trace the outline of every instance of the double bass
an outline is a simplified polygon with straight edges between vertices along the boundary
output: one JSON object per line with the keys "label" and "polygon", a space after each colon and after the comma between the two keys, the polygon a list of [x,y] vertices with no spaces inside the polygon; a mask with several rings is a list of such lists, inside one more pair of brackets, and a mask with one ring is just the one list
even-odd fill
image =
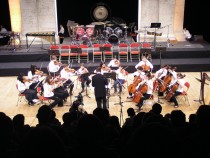
{"label": "double bass", "polygon": [[134,92],[133,102],[138,103],[139,103],[140,99],[144,96],[142,95],[147,92],[148,86],[146,83],[146,82],[137,89],[139,90],[136,90],[135,94]]}

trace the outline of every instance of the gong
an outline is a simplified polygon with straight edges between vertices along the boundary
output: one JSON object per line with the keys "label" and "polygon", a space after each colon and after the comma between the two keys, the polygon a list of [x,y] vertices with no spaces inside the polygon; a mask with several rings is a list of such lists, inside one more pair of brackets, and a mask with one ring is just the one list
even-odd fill
{"label": "gong", "polygon": [[109,18],[110,18],[111,12],[109,6],[104,3],[98,3],[94,5],[91,10],[91,16],[93,21],[104,21]]}

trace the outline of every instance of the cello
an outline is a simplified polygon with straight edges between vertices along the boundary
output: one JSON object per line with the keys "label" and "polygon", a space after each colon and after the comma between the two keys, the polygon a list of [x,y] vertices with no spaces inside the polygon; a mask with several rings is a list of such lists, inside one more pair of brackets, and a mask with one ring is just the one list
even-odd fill
{"label": "cello", "polygon": [[[179,86],[179,85],[178,81],[174,83],[168,92],[165,98],[165,99],[169,101],[171,98],[175,93]],[[184,77],[187,75],[183,75],[180,73],[176,75],[180,78],[179,79],[185,78]]]}
{"label": "cello", "polygon": [[133,83],[128,86],[127,89],[128,87],[128,92],[133,94],[134,93],[135,93],[137,85],[143,80],[140,78],[140,74],[139,76],[135,76],[134,79]]}
{"label": "cello", "polygon": [[178,88],[179,84],[176,82],[171,88],[168,92],[165,98],[165,99],[169,101],[174,94],[175,92]]}
{"label": "cello", "polygon": [[[172,79],[172,74],[169,70],[168,73],[165,77],[163,81],[163,83],[162,81],[160,85],[159,86],[159,91],[161,92],[165,92],[167,88],[167,87],[170,83]],[[176,68],[175,66],[172,70],[171,68],[172,71],[176,70]]]}
{"label": "cello", "polygon": [[147,92],[148,86],[145,82],[144,84],[139,87],[137,91],[136,89],[136,92],[134,94],[133,100],[135,103],[139,103],[140,99],[144,96],[142,95]]}

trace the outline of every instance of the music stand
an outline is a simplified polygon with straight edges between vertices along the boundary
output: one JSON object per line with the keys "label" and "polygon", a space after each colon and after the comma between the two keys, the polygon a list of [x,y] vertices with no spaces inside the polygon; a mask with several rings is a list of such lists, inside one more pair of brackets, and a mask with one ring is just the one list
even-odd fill
{"label": "music stand", "polygon": [[86,88],[86,94],[83,96],[86,96],[90,98],[91,98],[87,93],[87,78],[93,73],[85,73],[81,75],[82,76],[79,76],[85,80]]}
{"label": "music stand", "polygon": [[[162,60],[161,55],[162,53],[166,52],[166,47],[160,46],[156,47],[155,46],[155,51],[158,52],[159,52],[160,56],[160,69],[161,67],[161,58]],[[158,103],[162,104],[161,103],[163,102],[160,102],[159,98],[160,88],[158,88]]]}
{"label": "music stand", "polygon": [[105,78],[110,78],[114,80],[116,80],[116,73],[112,72],[110,73],[105,73],[103,74]]}
{"label": "music stand", "polygon": [[161,23],[151,23],[150,29],[151,28],[155,28],[154,39],[154,49],[156,46],[156,29],[161,27]]}
{"label": "music stand", "polygon": [[161,62],[162,56],[161,58],[162,53],[165,53],[166,51],[166,47],[162,46],[157,46],[159,47],[155,47],[155,51],[158,52],[159,52],[160,56],[160,69],[161,67]]}
{"label": "music stand", "polygon": [[48,55],[53,56],[51,55],[59,56],[60,54],[59,50],[48,50]]}
{"label": "music stand", "polygon": [[151,53],[152,49],[150,48],[141,48],[140,51],[143,57],[144,55],[145,57],[149,55],[150,54],[151,56]]}
{"label": "music stand", "polygon": [[70,48],[71,50],[70,54],[71,53],[77,53],[78,54],[78,63],[80,63],[80,57],[79,59],[80,55],[79,54],[83,53],[82,52],[82,48],[78,48],[80,47],[76,48]]}

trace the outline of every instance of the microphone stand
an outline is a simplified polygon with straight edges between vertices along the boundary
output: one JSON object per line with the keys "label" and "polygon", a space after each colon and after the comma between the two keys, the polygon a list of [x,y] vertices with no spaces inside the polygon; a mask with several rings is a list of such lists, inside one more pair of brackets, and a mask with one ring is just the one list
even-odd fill
{"label": "microphone stand", "polygon": [[[119,104],[120,106],[120,124],[121,126],[123,122],[124,123],[123,117],[123,113],[122,109],[123,105],[122,103],[123,103],[121,100],[121,91],[119,94],[119,103],[115,103],[114,105],[115,105]],[[119,81],[118,80],[118,82],[119,82]]]}

